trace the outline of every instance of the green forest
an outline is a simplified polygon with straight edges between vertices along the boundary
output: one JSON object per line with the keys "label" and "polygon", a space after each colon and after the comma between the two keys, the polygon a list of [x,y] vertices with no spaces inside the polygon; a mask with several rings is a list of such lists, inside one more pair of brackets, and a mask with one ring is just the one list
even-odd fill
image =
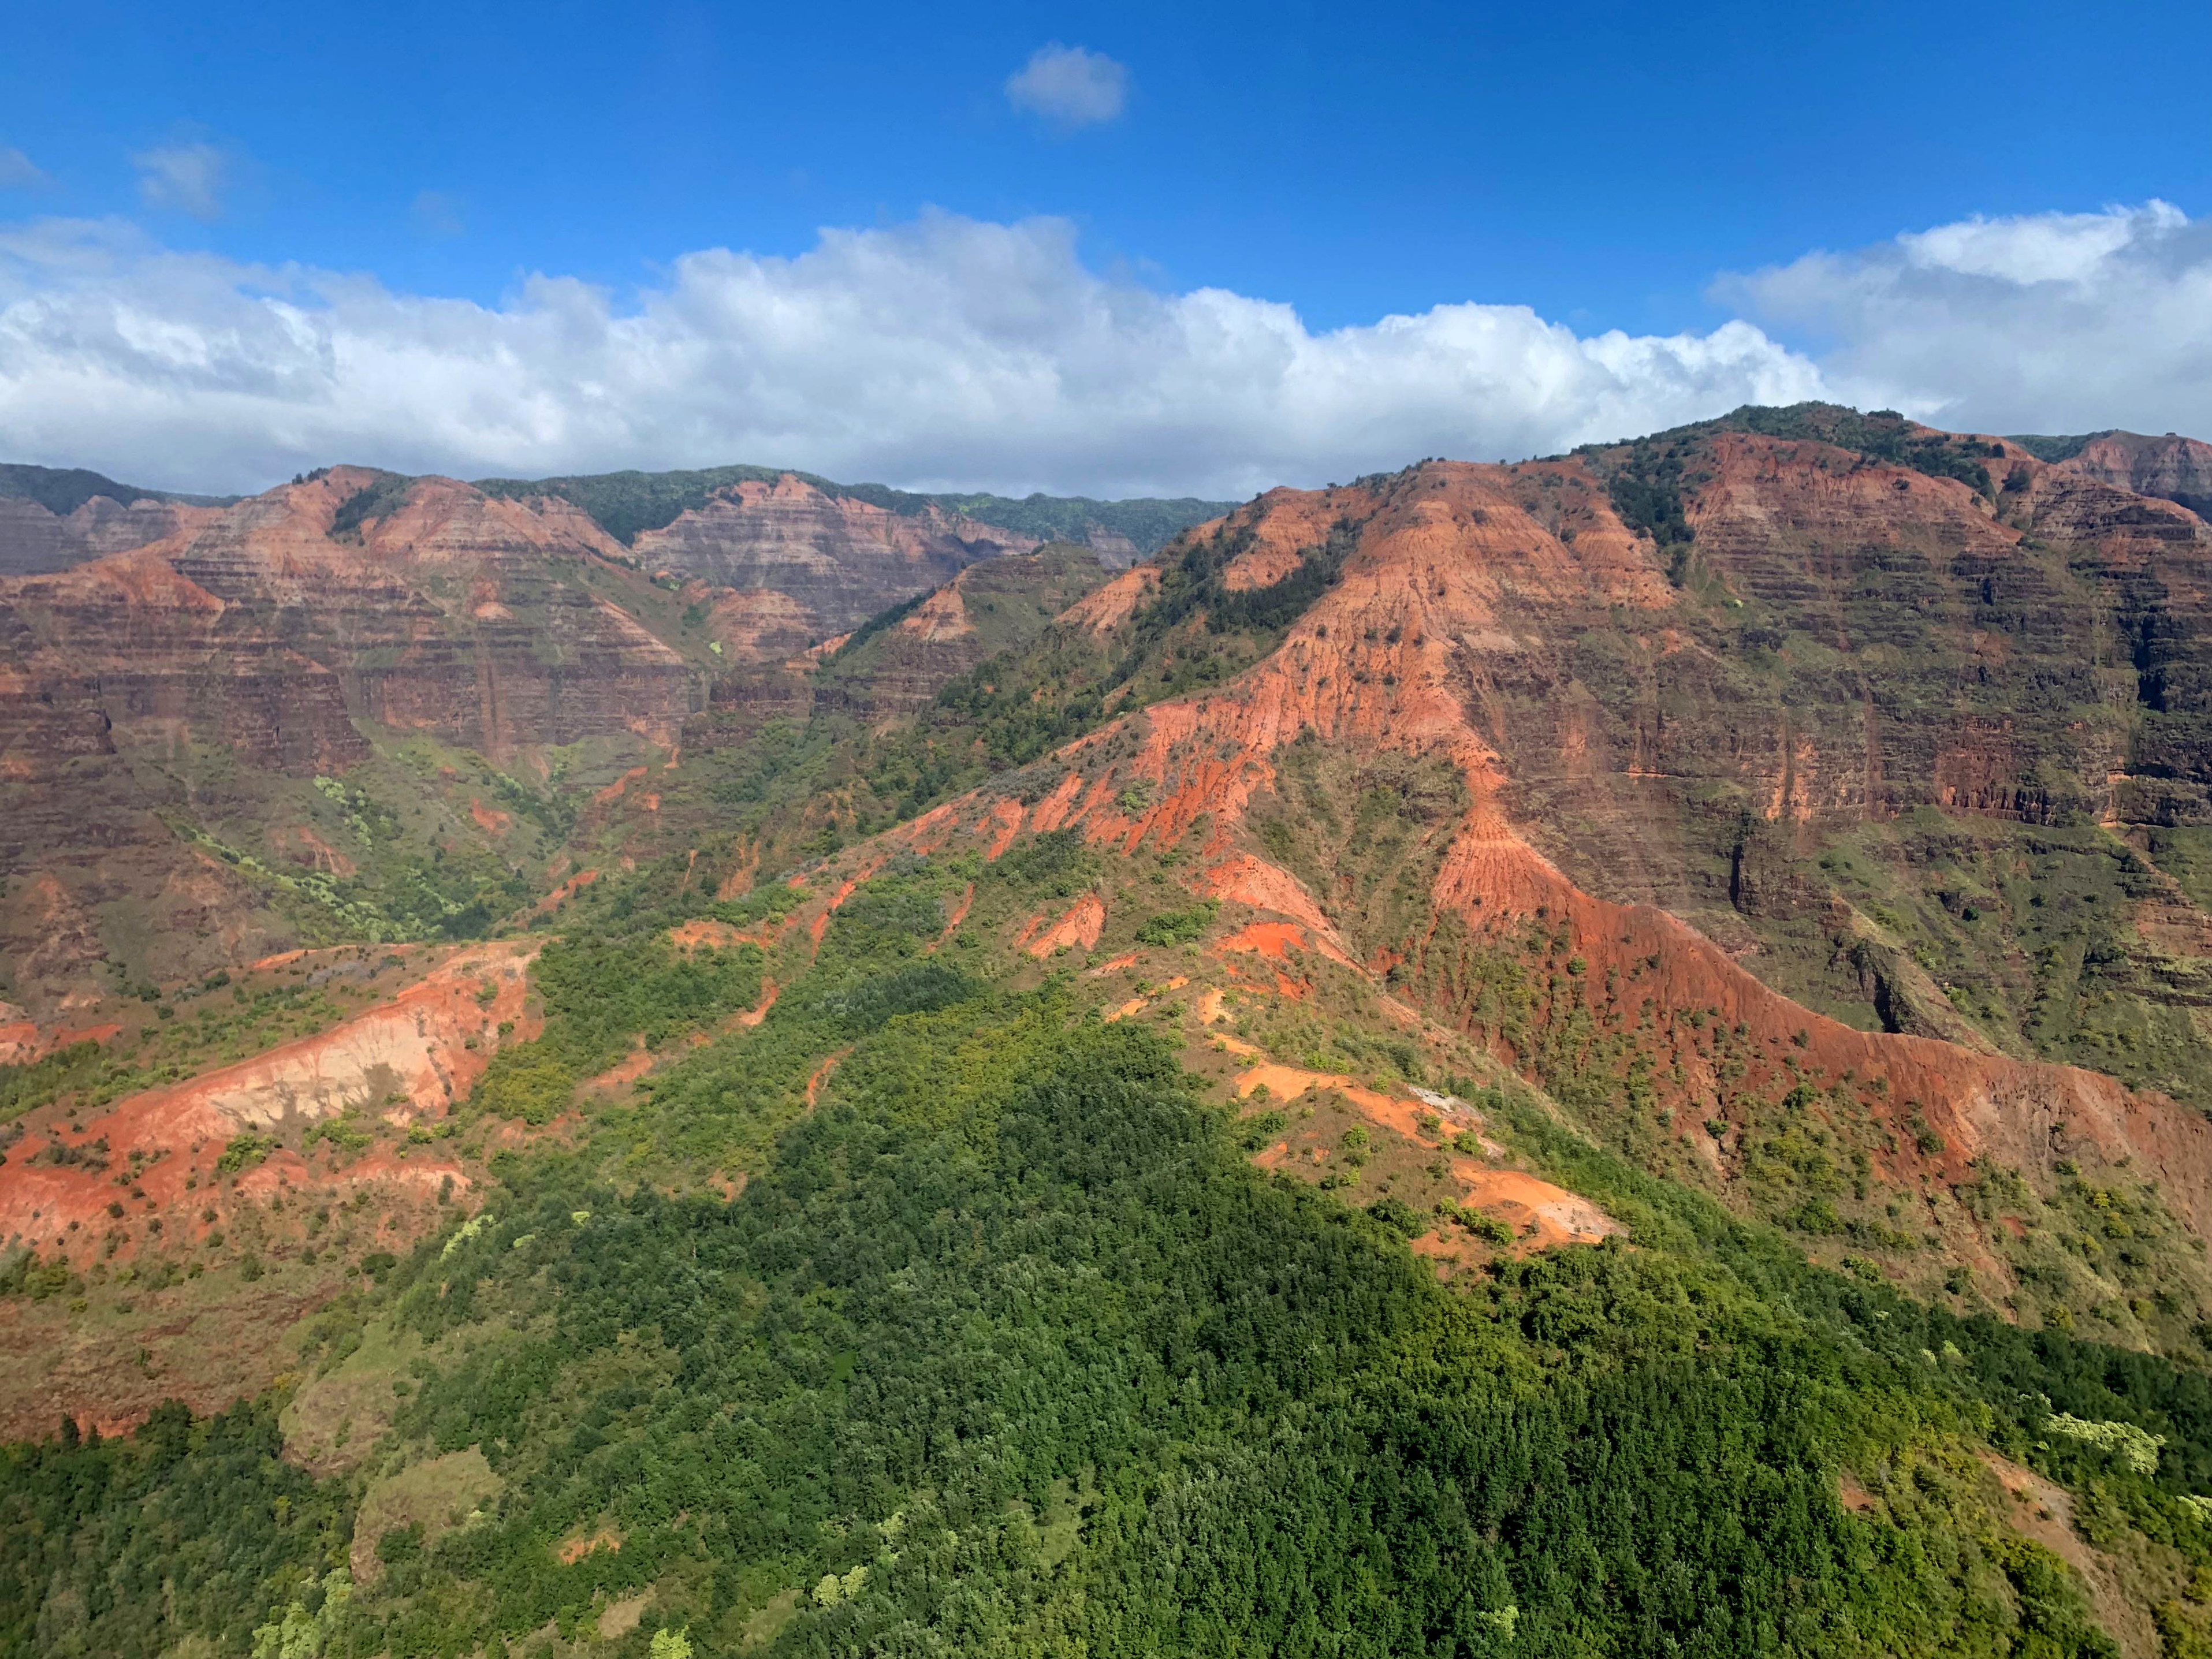
{"label": "green forest", "polygon": [[[715,1036],[567,1144],[506,1154],[484,1205],[315,1321],[302,1375],[212,1419],[167,1407],[128,1437],[62,1433],[0,1461],[0,1651],[46,1655],[958,1654],[1619,1655],[2116,1654],[2058,1559],[1991,1523],[1975,1491],[1983,1443],[2066,1483],[2112,1535],[2151,1540],[2212,1573],[2212,1530],[2187,1497],[2212,1485],[2212,1389],[2204,1375],[2144,1354],[1945,1314],[1806,1262],[1785,1240],[1500,1099],[1527,1147],[1632,1224],[1625,1241],[1494,1262],[1447,1285],[1403,1247],[1422,1219],[1393,1200],[1364,1210],[1250,1164],[1237,1115],[1139,1024],[1103,1024],[1061,975],[1024,989],[928,952],[957,870],[909,858],[837,911],[814,963],[757,1028]],[[485,1077],[468,1114],[521,1116],[637,1030],[708,1029],[759,987],[750,947],[684,957],[650,941],[686,913],[758,925],[793,896],[716,904],[649,870],[581,905],[542,970],[547,1032]],[[368,1463],[318,1477],[279,1455],[289,1397],[356,1359],[366,1331],[405,1360]],[[371,1516],[368,1475],[466,1468],[456,1503]],[[1054,864],[1049,840],[991,879],[1026,885]],[[807,1110],[810,1081],[834,1057],[836,1085]],[[707,1173],[744,1170],[733,1197]]]}

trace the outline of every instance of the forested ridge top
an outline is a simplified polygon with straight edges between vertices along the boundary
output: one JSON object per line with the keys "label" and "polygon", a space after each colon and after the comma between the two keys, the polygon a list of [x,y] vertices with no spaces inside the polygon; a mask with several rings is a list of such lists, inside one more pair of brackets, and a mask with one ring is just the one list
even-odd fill
{"label": "forested ridge top", "polygon": [[0,497],[33,501],[57,516],[67,517],[94,497],[104,496],[125,507],[136,501],[149,500],[205,507],[228,506],[240,498],[235,496],[187,494],[122,484],[98,472],[82,469],[59,469],[32,465],[0,463]]}

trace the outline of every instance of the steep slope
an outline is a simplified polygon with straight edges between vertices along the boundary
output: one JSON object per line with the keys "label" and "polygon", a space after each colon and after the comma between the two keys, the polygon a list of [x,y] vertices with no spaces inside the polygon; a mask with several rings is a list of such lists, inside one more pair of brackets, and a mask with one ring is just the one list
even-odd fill
{"label": "steep slope", "polygon": [[1031,550],[1037,543],[936,510],[911,517],[827,494],[788,474],[773,484],[743,483],[698,509],[688,510],[664,528],[640,533],[631,551],[645,569],[742,592],[770,589],[793,600],[813,641],[848,631],[890,604],[940,583],[975,560]]}
{"label": "steep slope", "polygon": [[[441,479],[395,487],[385,477],[343,468],[243,502],[164,540],[56,574],[0,583],[0,862],[14,877],[0,902],[0,935],[10,953],[9,995],[47,1006],[99,994],[111,962],[133,980],[202,972],[301,941],[278,913],[325,911],[336,929],[362,936],[331,878],[352,878],[380,843],[404,862],[444,859],[431,843],[492,777],[564,748],[665,746],[703,693],[703,673],[637,619],[667,599],[605,554],[607,538],[580,514],[539,514]],[[481,879],[507,878],[512,863],[477,858],[488,838],[457,826],[461,862],[432,875],[431,915],[466,909]],[[418,884],[397,867],[374,870],[403,901]],[[380,754],[411,743],[415,763],[394,766]],[[456,750],[482,757],[471,768],[451,763]],[[396,937],[389,916],[367,936]]]}
{"label": "steep slope", "polygon": [[[1820,872],[1821,839],[1926,812],[1929,824],[2041,824],[2059,779],[2078,778],[2101,812],[2132,797],[2123,759],[2157,714],[2095,689],[2096,653],[2062,630],[2050,653],[2091,685],[2045,717],[2030,690],[2057,677],[2038,665],[1959,674],[1990,617],[1931,641],[1941,611],[1870,595],[1856,623],[1829,615],[1797,691],[1775,611],[1838,605],[1870,567],[1889,580],[1938,562],[1969,588],[2041,580],[2046,567],[1966,483],[1778,441],[1720,434],[1692,511],[1703,589],[1675,586],[1656,544],[1620,521],[1599,479],[1579,460],[1504,469],[1434,465],[1324,495],[1273,494],[1223,527],[1226,592],[1249,597],[1296,577],[1285,550],[1317,549],[1332,525],[1357,536],[1339,571],[1263,662],[1215,691],[1158,701],[896,833],[924,848],[1073,828],[1102,847],[1164,847],[1192,858],[1200,894],[1303,929],[1305,950],[1356,963],[1553,1091],[1590,1132],[1664,1171],[1800,1230],[1815,1253],[1869,1261],[1911,1284],[2191,1351],[2212,1288],[2189,1237],[2212,1237],[2212,1135],[2200,1115],[2087,1073],[1847,1024],[1796,1005],[1668,910],[1702,920],[1721,902],[1744,944],[1784,871],[1698,854],[1717,821],[1732,840],[1799,834],[1802,865]],[[2167,504],[2114,500],[2085,480],[2039,477],[2031,514],[2125,569],[2187,569],[2203,527]],[[2082,1212],[2097,1193],[2125,1206],[2143,1243],[2108,1250]],[[2147,1011],[2190,992],[2142,963]],[[2011,699],[2000,750],[1968,708]],[[1844,630],[1885,672],[1843,669],[1836,641]],[[2093,582],[2081,578],[2081,628],[2110,627]],[[2110,727],[2084,726],[2076,703],[2106,711]],[[1891,998],[1942,995],[1924,976]],[[2053,624],[2024,604],[2019,633]]]}
{"label": "steep slope", "polygon": [[[1107,573],[1091,550],[1055,543],[1029,555],[1006,555],[969,565],[947,583],[879,612],[849,635],[803,653],[790,637],[781,641],[797,654],[724,670],[712,682],[708,707],[684,725],[678,763],[661,769],[636,790],[623,789],[586,808],[575,835],[577,856],[603,866],[738,837],[750,866],[785,865],[803,846],[818,854],[893,817],[866,781],[877,754],[906,750],[913,716],[994,658],[1028,647],[1066,606],[1103,584]],[[728,629],[738,595],[726,594],[710,609],[708,630]]]}
{"label": "steep slope", "polygon": [[970,566],[950,581],[896,611],[882,613],[829,652],[812,679],[816,707],[834,706],[868,723],[912,714],[931,701],[946,684],[977,668],[983,661],[1029,643],[1052,618],[1105,581],[1107,572],[1095,552],[1060,543],[1024,556],[1004,557]]}
{"label": "steep slope", "polygon": [[2170,500],[2202,516],[2212,515],[2212,445],[2170,433],[2160,437],[2113,431],[2088,439],[2063,465],[2084,476],[2142,495]]}
{"label": "steep slope", "polygon": [[[501,727],[310,639],[365,755],[320,785],[295,848],[364,902],[396,884],[334,871],[377,848],[394,706],[416,708],[477,834],[577,858],[519,940],[263,961],[237,982],[155,993],[117,1032],[8,1018],[0,1310],[24,1363],[0,1367],[0,1417],[21,1432],[54,1407],[129,1442],[51,1441],[0,1468],[0,1632],[137,1649],[492,1651],[527,1643],[720,1650],[1160,1652],[2157,1654],[2207,1638],[2212,1480],[2212,1124],[2189,1104],[2204,915],[2191,836],[2204,792],[2202,521],[2009,441],[1820,408],[1770,411],[1517,468],[1433,463],[1325,491],[1273,491],[1114,578],[1068,548],[982,559],[832,645],[787,659],[795,614],[696,579],[653,584],[597,520],[441,482],[356,477],[313,533],[242,532],[170,576],[244,610],[279,568],[318,583],[372,559],[436,615],[555,625],[474,585],[493,529],[545,538],[522,562],[626,605],[709,696],[673,730],[547,745],[550,693]],[[602,745],[582,805],[465,769],[453,732],[527,763]],[[240,1565],[193,1599],[118,1592],[215,1549]],[[203,1411],[265,1387],[219,1423],[148,1411],[171,1389]],[[225,1361],[186,1379],[191,1345],[220,1341]]]}
{"label": "steep slope", "polygon": [[88,471],[0,464],[0,577],[58,571],[90,559],[143,545],[209,520],[229,500],[136,489]]}

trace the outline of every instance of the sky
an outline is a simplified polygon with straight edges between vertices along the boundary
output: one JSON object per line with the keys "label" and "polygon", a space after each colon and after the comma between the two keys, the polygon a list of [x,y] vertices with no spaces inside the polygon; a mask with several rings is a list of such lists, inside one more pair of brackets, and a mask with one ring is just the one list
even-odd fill
{"label": "sky", "polygon": [[243,490],[337,459],[474,476],[757,462],[917,487],[1242,496],[1268,484],[1321,483],[1431,455],[1517,459],[1765,403],[1826,396],[1971,430],[2212,429],[2212,7],[1618,5],[1103,6],[356,5],[182,7],[87,2],[13,18],[0,67],[0,459],[85,465],[153,487]]}

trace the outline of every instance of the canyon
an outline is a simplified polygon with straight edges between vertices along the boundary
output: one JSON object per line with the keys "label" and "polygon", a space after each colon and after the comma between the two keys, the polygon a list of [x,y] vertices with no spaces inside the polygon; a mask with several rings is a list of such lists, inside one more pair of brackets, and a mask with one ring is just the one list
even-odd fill
{"label": "canyon", "polygon": [[[172,1394],[205,1413],[267,1387],[284,1394],[295,1461],[343,1474],[356,1403],[392,1472],[475,1455],[466,1434],[410,1419],[398,1360],[349,1358],[402,1321],[498,1283],[518,1251],[592,1248],[598,1211],[720,1226],[758,1182],[829,1182],[809,1147],[877,1133],[864,1102],[951,1123],[1046,1024],[1163,1057],[1264,1188],[1357,1208],[1423,1278],[1498,1304],[1692,1260],[1726,1273],[1813,1273],[1773,1304],[1813,1329],[1814,1285],[1869,1333],[1894,1312],[1957,1334],[2014,1330],[2196,1376],[2212,1347],[2212,448],[2174,437],[2007,438],[1804,404],[1513,465],[1436,461],[1207,513],[1156,547],[995,522],[954,498],[866,498],[797,474],[471,484],[335,467],[232,505],[143,503],[146,540],[0,581],[0,1215],[18,1346],[70,1352],[57,1382],[73,1423],[127,1430]],[[2118,1565],[2048,1515],[2037,1523],[2110,1608],[2184,1580],[2147,1546]],[[0,1422],[37,1433],[40,1379],[0,1365]],[[405,1561],[355,1539],[362,1590]],[[194,1376],[190,1353],[216,1334],[227,1360]],[[1976,1441],[1960,1468],[2020,1469]],[[1876,1500],[1827,1469],[1855,1515]]]}

